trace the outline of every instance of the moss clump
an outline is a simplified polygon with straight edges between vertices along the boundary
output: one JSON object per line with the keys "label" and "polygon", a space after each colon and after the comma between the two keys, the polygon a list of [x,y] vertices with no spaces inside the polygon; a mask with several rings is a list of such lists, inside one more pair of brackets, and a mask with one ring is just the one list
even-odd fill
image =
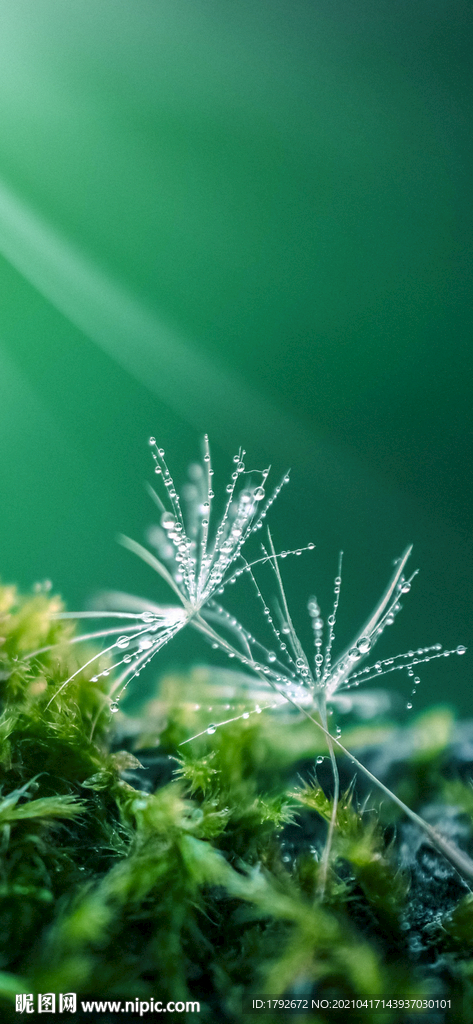
{"label": "moss clump", "polygon": [[[329,785],[319,785],[313,759],[324,754],[323,739],[308,721],[291,714],[255,714],[181,747],[183,741],[205,728],[209,714],[203,709],[219,674],[196,669],[184,678],[169,677],[142,717],[111,716],[103,676],[94,684],[82,670],[52,702],[62,683],[86,661],[82,644],[79,662],[71,625],[55,618],[60,603],[43,593],[22,600],[11,587],[0,589],[1,764],[0,769],[0,1001],[2,1020],[15,1020],[15,993],[61,993],[77,992],[77,1012],[63,1019],[93,1019],[79,1007],[86,1000],[200,1001],[200,1020],[242,1022],[254,1018],[243,1013],[245,1002],[258,995],[310,1000],[341,997],[361,1002],[349,1012],[351,1022],[379,1020],[368,1000],[392,997],[461,998],[464,1021],[468,1021],[473,937],[471,895],[458,877],[408,824],[386,825],[371,801],[361,809],[361,795],[343,762],[340,770],[348,785],[339,804],[325,900],[319,898],[320,859],[332,806]],[[471,788],[447,770],[454,731],[452,724],[423,756],[421,773],[418,743],[397,770],[397,785],[451,820],[452,836],[468,845],[471,838]],[[353,744],[372,757],[382,749],[390,769],[389,749],[400,733],[387,722],[352,733]],[[412,1020],[402,1009],[384,1012],[384,1023]],[[334,1021],[338,1015],[319,1009],[301,1020]],[[107,1012],[100,1020],[123,1020],[121,1013]],[[282,1016],[277,1012],[263,1015],[268,1024]],[[449,1020],[440,1013],[415,1019]],[[426,732],[421,720],[410,731]],[[428,779],[428,793],[422,790],[421,778]]]}

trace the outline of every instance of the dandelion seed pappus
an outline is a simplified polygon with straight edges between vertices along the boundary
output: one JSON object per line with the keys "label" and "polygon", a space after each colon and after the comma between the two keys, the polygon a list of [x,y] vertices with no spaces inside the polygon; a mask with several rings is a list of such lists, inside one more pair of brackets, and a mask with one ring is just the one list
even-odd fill
{"label": "dandelion seed pappus", "polygon": [[[200,633],[214,650],[219,650],[244,669],[235,685],[233,698],[220,704],[221,720],[216,720],[217,699],[212,702],[212,718],[204,729],[182,741],[189,743],[234,721],[286,706],[307,717],[326,738],[333,777],[332,813],[320,873],[320,893],[324,893],[339,798],[339,780],[336,751],[342,753],[417,824],[444,855],[465,875],[473,878],[473,862],[409,808],[345,748],[340,738],[340,727],[328,728],[328,714],[369,707],[367,696],[354,692],[359,686],[401,671],[417,685],[421,678],[413,673],[436,658],[465,654],[465,646],[444,650],[438,642],[365,665],[386,628],[392,625],[401,608],[400,597],[409,593],[418,571],[405,575],[411,547],[396,561],[390,581],[377,605],[351,643],[334,658],[333,649],[342,582],[342,553],[334,580],[332,608],[326,620],[315,596],[309,598],[307,605],[312,634],[312,650],[305,651],[292,620],[281,573],[281,560],[315,549],[314,542],[291,550],[276,551],[269,528],[257,551],[248,556],[249,542],[258,537],[271,506],[289,480],[288,472],[272,490],[266,491],[270,469],[247,469],[243,447],[234,456],[230,480],[224,491],[219,516],[214,511],[215,497],[209,440],[204,435],[202,460],[191,465],[180,495],[169,469],[164,452],[153,437],[148,438],[158,486],[147,486],[159,518],[147,533],[147,547],[123,535],[120,542],[154,571],[167,585],[175,603],[165,604],[114,590],[103,597],[99,609],[76,613],[59,613],[58,617],[100,622],[102,627],[73,638],[70,642],[101,641],[106,645],[60,685],[47,706],[51,707],[78,674],[90,669],[92,683],[111,674],[112,682],[107,699],[110,712],[116,716],[123,693],[166,645],[188,625]],[[230,585],[241,579],[248,581],[271,642],[257,637],[258,621],[248,629],[219,600]],[[258,578],[262,566],[269,568],[278,599],[268,602]],[[104,654],[113,662],[100,668]],[[45,648],[30,655],[37,658]]]}

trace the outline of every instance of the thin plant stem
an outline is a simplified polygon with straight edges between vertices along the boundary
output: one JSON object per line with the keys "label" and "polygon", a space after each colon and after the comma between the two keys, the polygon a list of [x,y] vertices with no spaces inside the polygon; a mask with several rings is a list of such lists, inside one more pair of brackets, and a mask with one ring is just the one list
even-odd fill
{"label": "thin plant stem", "polygon": [[[327,743],[331,742],[379,789],[385,793],[424,833],[432,844],[449,860],[462,877],[473,880],[473,860],[464,852],[451,843],[419,815],[410,808],[392,791],[374,775],[344,746],[338,738],[332,735],[326,727],[290,696],[286,689],[283,695],[288,702],[314,724],[326,737]],[[239,657],[239,652],[230,644],[222,639],[200,616],[196,616],[194,620],[195,627],[217,641],[221,647]],[[269,676],[264,675],[255,667],[255,672],[264,681],[281,697],[281,692]]]}
{"label": "thin plant stem", "polygon": [[340,789],[340,784],[338,767],[333,747],[332,739],[328,730],[326,703],[324,699],[320,703],[319,713],[320,713],[322,724],[326,732],[327,742],[331,762],[334,786],[333,795],[331,816],[328,829],[327,837],[321,861],[321,868],[319,882],[319,894],[321,899],[324,898],[334,831],[336,823]]}
{"label": "thin plant stem", "polygon": [[330,734],[327,729],[303,708],[294,701],[286,693],[286,699],[325,734],[327,741],[331,740],[342,753],[346,755],[353,764],[394,802],[398,805],[405,815],[409,817],[426,835],[431,843],[444,855],[463,878],[473,881],[473,860],[463,851],[451,843],[419,815],[406,804],[391,790],[374,775],[335,737]]}

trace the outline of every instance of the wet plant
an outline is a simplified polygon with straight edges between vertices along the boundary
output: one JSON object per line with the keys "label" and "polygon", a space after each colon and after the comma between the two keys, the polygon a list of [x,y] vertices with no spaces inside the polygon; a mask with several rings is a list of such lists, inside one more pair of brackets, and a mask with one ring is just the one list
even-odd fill
{"label": "wet plant", "polygon": [[[247,471],[243,460],[246,453],[241,449],[235,457],[231,481],[227,486],[223,511],[217,526],[213,528],[212,504],[215,496],[212,484],[213,472],[207,436],[204,440],[203,464],[192,464],[181,500],[165,460],[164,453],[152,436],[149,441],[157,475],[163,484],[163,496],[149,486],[149,491],[158,509],[159,521],[149,533],[150,549],[127,537],[121,537],[123,545],[133,552],[163,578],[179,601],[179,605],[163,605],[149,600],[114,592],[106,596],[111,606],[106,610],[62,614],[71,618],[115,620],[115,625],[77,637],[74,642],[103,639],[110,641],[102,651],[91,658],[83,668],[98,662],[103,654],[119,654],[119,659],[93,677],[93,682],[114,670],[119,670],[110,691],[110,696],[118,695],[110,704],[112,713],[118,711],[118,700],[131,680],[137,677],[159,651],[188,623],[213,640],[213,631],[208,621],[208,608],[213,609],[213,598],[252,566],[267,559],[265,555],[248,564],[243,557],[243,548],[251,536],[262,527],[267,512],[288,479],[287,474],[267,498],[265,489],[269,468],[261,471]],[[62,683],[57,696],[69,685],[74,675]],[[39,649],[30,655],[34,658],[43,652]]]}
{"label": "wet plant", "polygon": [[[332,767],[334,790],[332,809],[320,876],[320,894],[325,890],[340,793],[336,751],[341,752],[412,819],[465,877],[473,878],[473,861],[404,803],[341,744],[338,727],[334,736],[329,728],[328,715],[342,698],[360,685],[398,671],[406,672],[416,686],[418,666],[437,658],[466,653],[463,644],[446,651],[438,643],[364,665],[387,626],[392,624],[401,607],[400,599],[410,591],[416,572],[406,576],[406,567],[412,548],[408,548],[396,563],[386,591],[352,642],[335,658],[332,650],[341,588],[342,555],[334,583],[334,604],[325,624],[316,597],[307,601],[314,645],[310,655],[304,649],[290,614],[280,569],[281,560],[314,548],[313,542],[292,551],[276,551],[269,529],[257,555],[249,559],[245,553],[249,540],[263,528],[268,511],[289,478],[288,473],[267,496],[268,468],[256,471],[247,469],[243,448],[235,456],[220,515],[215,524],[213,474],[208,438],[204,437],[203,461],[192,465],[181,497],[170,473],[163,451],[152,436],[149,443],[160,488],[148,488],[159,513],[159,521],[148,533],[148,548],[124,536],[121,542],[148,565],[165,581],[180,604],[166,605],[113,591],[107,597],[109,607],[82,613],[60,613],[60,617],[103,619],[113,624],[72,639],[72,644],[106,639],[106,646],[66,679],[49,702],[48,709],[77,676],[109,655],[112,659],[91,678],[94,683],[113,672],[113,682],[109,691],[110,711],[118,711],[120,698],[131,680],[135,679],[166,644],[188,624],[200,632],[211,644],[239,662],[274,695],[263,707],[291,704],[325,735]],[[249,579],[273,639],[273,650],[260,640],[221,604],[220,596],[241,577]],[[278,593],[274,608],[270,607],[257,580],[258,569],[265,565],[271,569]],[[219,726],[234,720],[234,716],[203,730],[212,735]],[[30,655],[35,658],[47,649],[42,647]],[[257,703],[252,713],[259,713],[263,708]],[[356,698],[350,700],[356,711]]]}

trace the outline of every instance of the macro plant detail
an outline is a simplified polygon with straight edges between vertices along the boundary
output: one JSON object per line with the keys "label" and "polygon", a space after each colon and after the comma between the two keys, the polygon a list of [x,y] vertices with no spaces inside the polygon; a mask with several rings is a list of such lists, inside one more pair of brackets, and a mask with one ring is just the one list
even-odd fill
{"label": "macro plant detail", "polygon": [[[148,488],[159,513],[159,521],[148,533],[148,548],[124,536],[121,543],[153,569],[167,584],[180,604],[169,605],[116,592],[108,594],[108,608],[94,611],[59,613],[59,618],[107,620],[115,624],[77,636],[70,643],[106,639],[106,646],[63,682],[48,704],[48,708],[75,677],[99,661],[105,653],[119,658],[91,678],[94,683],[114,671],[115,677],[109,692],[110,711],[118,712],[120,696],[163,647],[188,624],[201,633],[214,648],[223,651],[266,685],[271,696],[266,704],[256,704],[252,713],[289,703],[325,734],[333,773],[334,790],[331,816],[321,869],[320,892],[324,892],[339,801],[339,776],[335,751],[341,752],[410,817],[462,874],[473,879],[473,862],[394,794],[341,744],[339,727],[333,736],[327,720],[350,689],[400,670],[418,685],[417,667],[440,657],[466,653],[464,645],[445,651],[440,644],[425,646],[361,667],[401,608],[400,598],[409,592],[416,572],[406,577],[405,568],[412,549],[408,548],[397,562],[384,594],[351,644],[334,659],[333,646],[341,586],[342,554],[335,579],[333,607],[325,623],[316,597],[310,597],[307,606],[312,630],[314,651],[310,655],[304,650],[290,614],[279,565],[282,559],[315,548],[313,542],[292,551],[276,551],[269,529],[258,556],[248,559],[243,549],[262,528],[269,509],[290,477],[287,473],[267,497],[266,491],[269,470],[247,470],[243,448],[234,457],[231,479],[226,488],[222,512],[215,526],[213,473],[208,438],[204,437],[202,463],[191,464],[188,481],[179,495],[162,450],[151,436],[149,442],[160,489]],[[223,607],[219,599],[242,575],[249,579],[273,639],[272,650]],[[268,604],[256,577],[256,566],[269,565],[278,594],[274,609]],[[235,719],[210,724],[203,732],[212,735],[218,727]],[[29,657],[40,655],[46,648],[40,648]],[[199,732],[185,742],[198,738]]]}
{"label": "macro plant detail", "polygon": [[[128,537],[122,537],[121,542],[161,576],[182,604],[176,606],[162,605],[155,602],[115,592],[107,594],[111,607],[107,610],[73,613],[64,613],[62,617],[89,619],[115,619],[118,625],[76,637],[74,642],[106,638],[116,638],[82,668],[99,660],[103,654],[119,650],[121,657],[111,668],[122,669],[112,688],[111,694],[124,690],[132,678],[136,677],[162,647],[188,623],[212,639],[215,633],[205,618],[207,606],[212,606],[212,598],[254,565],[267,559],[266,555],[247,564],[241,551],[251,535],[261,528],[268,511],[288,478],[287,474],[267,498],[264,487],[270,470],[246,471],[243,459],[246,453],[241,449],[235,457],[231,481],[227,486],[223,513],[215,531],[211,531],[212,502],[215,496],[212,486],[213,473],[207,436],[204,440],[203,464],[191,465],[183,499],[179,495],[164,458],[164,452],[152,437],[149,441],[155,465],[155,473],[161,477],[164,493],[162,497],[150,486],[149,491],[159,510],[160,522],[152,530],[150,542],[157,554]],[[240,488],[237,483],[246,475],[250,480]],[[74,675],[63,683],[56,696],[69,684]],[[115,699],[111,704],[112,713],[119,709]],[[109,667],[92,680],[112,671]],[[39,649],[30,656],[42,653]]]}

